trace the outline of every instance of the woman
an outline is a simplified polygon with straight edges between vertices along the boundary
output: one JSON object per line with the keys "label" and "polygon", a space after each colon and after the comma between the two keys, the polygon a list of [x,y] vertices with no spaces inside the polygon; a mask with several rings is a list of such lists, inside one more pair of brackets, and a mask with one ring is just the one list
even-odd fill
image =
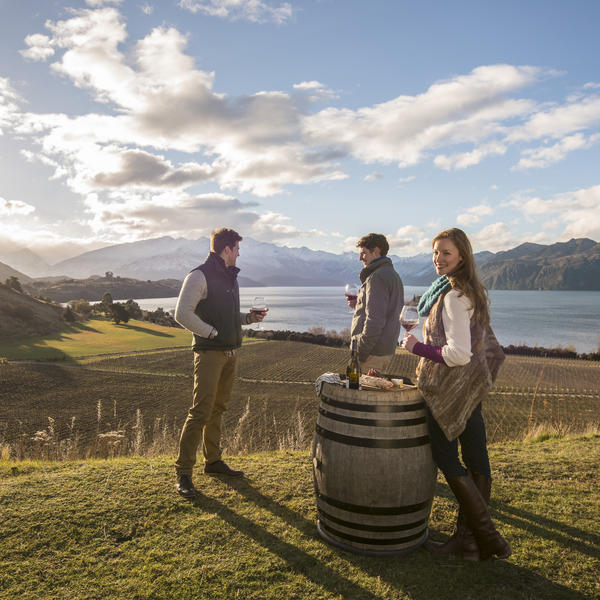
{"label": "woman", "polygon": [[[459,511],[454,535],[444,544],[428,542],[427,547],[433,554],[444,555],[460,552],[465,560],[485,560],[493,555],[504,559],[511,554],[510,545],[497,531],[490,517],[488,507],[491,488],[491,478],[484,423],[481,412],[481,403],[490,390],[504,356],[489,324],[487,291],[477,276],[471,244],[463,230],[453,228],[441,232],[433,240],[433,262],[439,276],[422,297],[418,307],[419,315],[427,317],[424,327],[424,343],[420,343],[414,335],[406,334],[403,345],[407,350],[421,357],[417,370],[419,387],[427,403],[428,423],[433,457],[459,502]],[[464,467],[458,457],[458,440],[460,444]]]}

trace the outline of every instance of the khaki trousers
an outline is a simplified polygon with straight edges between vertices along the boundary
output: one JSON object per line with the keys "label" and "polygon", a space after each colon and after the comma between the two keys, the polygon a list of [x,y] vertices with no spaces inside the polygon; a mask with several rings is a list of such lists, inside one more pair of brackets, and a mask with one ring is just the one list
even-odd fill
{"label": "khaki trousers", "polygon": [[383,374],[387,374],[387,370],[395,354],[390,355],[380,356],[370,355],[365,361],[360,363],[362,374],[367,374],[369,369],[375,369],[379,371]]}
{"label": "khaki trousers", "polygon": [[237,369],[237,355],[234,351],[230,356],[222,350],[207,350],[194,353],[194,378],[193,403],[183,427],[179,444],[179,452],[175,465],[177,473],[191,475],[195,464],[198,446],[202,443],[204,462],[211,463],[221,459],[221,449],[220,445],[222,416],[229,401]]}

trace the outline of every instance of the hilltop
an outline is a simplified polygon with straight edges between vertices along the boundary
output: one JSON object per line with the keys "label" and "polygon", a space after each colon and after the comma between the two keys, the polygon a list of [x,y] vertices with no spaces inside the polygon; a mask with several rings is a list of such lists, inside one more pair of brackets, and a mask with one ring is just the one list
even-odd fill
{"label": "hilltop", "polygon": [[508,251],[498,253],[489,258],[480,268],[482,278],[488,289],[503,289],[526,290],[532,289],[551,290],[600,290],[600,244],[590,239],[583,238],[549,245],[526,243]]}
{"label": "hilltop", "polygon": [[33,294],[50,298],[57,302],[67,302],[73,300],[83,299],[92,302],[100,302],[105,292],[109,292],[114,300],[124,300],[138,298],[163,298],[174,297],[178,295],[181,287],[181,281],[174,279],[168,279],[156,281],[145,281],[117,276],[105,275],[104,277],[96,276],[83,279],[60,278],[54,281],[50,281],[43,279],[36,280],[23,285],[24,289]]}

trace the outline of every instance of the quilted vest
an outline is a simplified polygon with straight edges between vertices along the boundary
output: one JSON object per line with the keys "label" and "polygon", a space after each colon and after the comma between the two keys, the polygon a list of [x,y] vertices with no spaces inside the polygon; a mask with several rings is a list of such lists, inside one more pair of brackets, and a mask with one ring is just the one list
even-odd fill
{"label": "quilted vest", "polygon": [[[471,361],[463,366],[450,367],[444,363],[437,363],[429,359],[421,358],[417,367],[418,387],[434,417],[448,440],[454,440],[464,431],[467,421],[476,406],[486,398],[505,358],[503,351],[490,326],[484,327],[471,319]],[[423,343],[439,347],[447,344],[442,318],[444,293],[432,308],[423,328]]]}
{"label": "quilted vest", "polygon": [[199,302],[195,310],[196,315],[205,322],[211,325],[217,330],[218,334],[215,338],[210,339],[193,334],[193,350],[232,350],[240,347],[242,342],[242,336],[239,295],[239,288],[237,280],[237,275],[240,270],[236,267],[226,267],[222,258],[211,251],[205,263],[193,270],[201,270],[205,276],[207,284],[207,297]]}

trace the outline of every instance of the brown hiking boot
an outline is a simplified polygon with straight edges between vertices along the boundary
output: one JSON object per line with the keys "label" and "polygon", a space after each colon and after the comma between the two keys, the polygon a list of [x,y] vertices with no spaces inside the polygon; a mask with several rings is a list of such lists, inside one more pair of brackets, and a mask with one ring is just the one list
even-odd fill
{"label": "brown hiking boot", "polygon": [[224,475],[232,477],[241,477],[244,475],[243,471],[231,469],[223,460],[218,460],[211,463],[206,464],[203,471],[207,474],[216,475]]}
{"label": "brown hiking boot", "polygon": [[195,497],[198,493],[194,486],[191,476],[186,474],[180,474],[177,478],[177,482],[175,486],[178,493],[182,496],[186,498],[191,498]]}

